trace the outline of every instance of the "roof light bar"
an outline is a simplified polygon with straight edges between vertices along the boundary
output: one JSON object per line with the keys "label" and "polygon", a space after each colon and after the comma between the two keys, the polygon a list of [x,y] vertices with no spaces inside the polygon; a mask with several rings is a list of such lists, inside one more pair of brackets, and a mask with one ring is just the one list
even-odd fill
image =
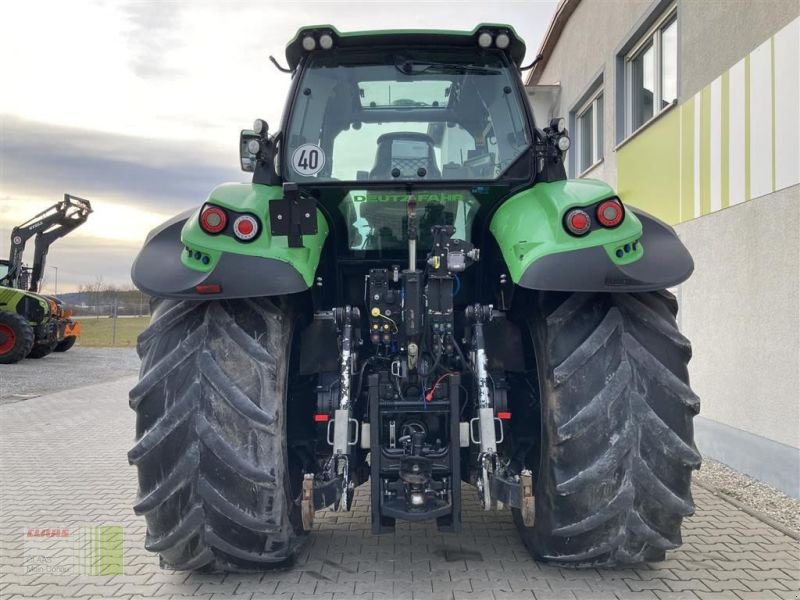
{"label": "roof light bar", "polygon": [[302,41],[302,46],[304,50],[309,51],[313,51],[316,47],[317,43],[313,36],[307,34]]}
{"label": "roof light bar", "polygon": [[495,40],[495,44],[498,49],[506,49],[510,44],[510,36],[506,33],[501,33],[497,35]]}

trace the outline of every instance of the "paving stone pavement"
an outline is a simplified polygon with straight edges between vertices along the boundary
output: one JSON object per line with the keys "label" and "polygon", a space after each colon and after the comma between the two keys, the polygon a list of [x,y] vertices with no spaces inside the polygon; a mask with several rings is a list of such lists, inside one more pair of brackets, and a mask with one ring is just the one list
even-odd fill
{"label": "paving stone pavement", "polygon": [[[126,401],[133,377],[0,406],[0,599],[11,600],[33,597],[88,599],[106,597],[122,600],[146,598],[199,599],[364,600],[531,600],[566,599],[670,600],[674,599],[799,600],[800,543],[702,489],[695,488],[696,514],[685,521],[683,547],[670,552],[665,562],[625,569],[564,570],[533,562],[520,542],[508,511],[488,513],[480,512],[473,492],[466,490],[463,534],[441,534],[428,524],[401,524],[394,535],[374,536],[370,533],[368,493],[360,487],[351,513],[319,513],[313,534],[293,568],[252,575],[179,573],[160,570],[157,558],[143,549],[145,523],[130,510],[136,491],[135,470],[127,464],[126,453],[133,438],[134,416]],[[117,524],[123,528],[123,574],[94,576],[76,572],[69,538],[49,537],[54,532],[75,536],[80,527]]]}

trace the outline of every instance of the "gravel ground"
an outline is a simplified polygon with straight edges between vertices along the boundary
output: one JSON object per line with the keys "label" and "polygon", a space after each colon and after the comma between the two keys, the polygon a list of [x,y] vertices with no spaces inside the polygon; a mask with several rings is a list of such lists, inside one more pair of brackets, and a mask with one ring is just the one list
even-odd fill
{"label": "gravel ground", "polygon": [[708,458],[704,458],[702,467],[694,476],[695,480],[705,486],[734,499],[756,511],[769,517],[800,535],[800,500],[788,496],[776,489],[730,468],[723,464]]}
{"label": "gravel ground", "polygon": [[85,348],[77,346],[64,353],[53,353],[41,359],[26,359],[12,365],[0,365],[0,404],[17,401],[51,392],[74,388],[117,379],[138,373],[140,362],[134,348]]}

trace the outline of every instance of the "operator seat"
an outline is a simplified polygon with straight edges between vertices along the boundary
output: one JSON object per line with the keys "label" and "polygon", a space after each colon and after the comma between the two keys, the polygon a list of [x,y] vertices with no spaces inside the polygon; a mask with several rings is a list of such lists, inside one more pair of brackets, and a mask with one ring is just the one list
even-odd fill
{"label": "operator seat", "polygon": [[[434,143],[431,137],[423,133],[413,132],[393,132],[381,135],[377,140],[377,151],[374,165],[368,177],[373,180],[420,179],[441,179],[441,173],[437,164],[434,149]],[[418,174],[419,168],[424,168],[426,172],[425,176],[421,178]],[[399,177],[393,177],[391,172],[395,169],[399,169],[400,173]]]}

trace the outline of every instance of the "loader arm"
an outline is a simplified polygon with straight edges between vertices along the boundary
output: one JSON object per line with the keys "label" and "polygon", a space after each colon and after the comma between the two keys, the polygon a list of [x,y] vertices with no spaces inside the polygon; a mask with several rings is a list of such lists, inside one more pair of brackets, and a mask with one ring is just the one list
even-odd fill
{"label": "loader arm", "polygon": [[49,248],[54,241],[66,235],[84,223],[92,211],[90,201],[65,193],[64,200],[39,213],[24,223],[14,228],[11,235],[11,245],[7,272],[0,282],[3,285],[17,288],[22,287],[23,277],[22,259],[27,242],[31,237],[36,236],[33,268],[27,286],[30,291],[37,292],[41,281]]}

